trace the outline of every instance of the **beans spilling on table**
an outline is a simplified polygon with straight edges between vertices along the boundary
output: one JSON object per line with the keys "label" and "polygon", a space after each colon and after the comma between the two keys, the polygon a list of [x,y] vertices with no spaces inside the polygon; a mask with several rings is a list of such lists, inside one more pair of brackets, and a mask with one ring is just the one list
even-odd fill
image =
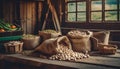
{"label": "beans spilling on table", "polygon": [[88,54],[78,53],[80,52],[75,52],[72,50],[67,48],[69,47],[65,46],[61,45],[61,47],[60,45],[58,49],[57,47],[57,50],[59,53],[55,55],[53,55],[50,57],[49,58],[49,59],[56,60],[71,60],[75,61],[79,59],[88,58],[90,56]]}

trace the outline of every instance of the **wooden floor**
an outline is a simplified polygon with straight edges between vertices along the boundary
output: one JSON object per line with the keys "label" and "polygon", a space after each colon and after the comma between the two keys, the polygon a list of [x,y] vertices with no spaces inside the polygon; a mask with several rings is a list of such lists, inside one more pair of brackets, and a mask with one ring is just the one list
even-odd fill
{"label": "wooden floor", "polygon": [[[71,61],[64,61],[52,60],[44,59],[37,57],[28,56],[19,54],[2,55],[0,56],[3,61],[4,59],[3,66],[1,66],[5,69],[27,69],[25,68],[29,69],[27,68],[32,69],[120,69],[120,51],[119,49],[115,55],[103,55],[95,54],[92,56],[89,57],[91,58],[83,59],[79,60],[75,62]],[[6,66],[7,64],[7,68]]]}

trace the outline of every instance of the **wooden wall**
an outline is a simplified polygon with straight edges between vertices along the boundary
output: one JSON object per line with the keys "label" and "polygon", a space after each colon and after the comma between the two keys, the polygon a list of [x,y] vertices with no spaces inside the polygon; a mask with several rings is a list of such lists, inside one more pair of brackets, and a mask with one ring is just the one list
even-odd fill
{"label": "wooden wall", "polygon": [[16,16],[16,9],[15,5],[16,7],[14,0],[13,2],[11,1],[3,1],[1,5],[2,5],[2,10],[1,11],[2,13],[0,14],[4,15],[1,17],[6,21],[12,23],[13,23],[16,18],[17,14]]}
{"label": "wooden wall", "polygon": [[[47,2],[47,0],[9,0],[11,1],[5,0],[1,0],[0,3],[1,7],[0,8],[1,12],[0,10],[0,18],[1,18],[8,22],[12,23],[16,23],[20,25],[21,25],[22,29],[23,29],[25,34],[37,34],[40,29],[41,31],[41,28],[43,24],[42,24],[44,21],[45,15],[47,11],[48,7]],[[47,27],[49,28],[53,27],[52,18],[51,20],[52,16],[51,18],[51,12],[50,12],[47,22]],[[59,8],[57,7],[59,7],[58,3],[59,5],[59,0],[52,0],[52,3],[55,7],[58,14],[59,12]]]}
{"label": "wooden wall", "polygon": [[3,18],[2,9],[3,11],[2,2],[2,1],[0,1],[0,18]]}
{"label": "wooden wall", "polygon": [[21,25],[21,26],[23,29],[25,34],[29,34],[34,33],[35,27],[37,21],[40,22],[41,13],[42,9],[42,3],[41,1],[27,0],[19,0],[21,1],[17,0],[19,1],[15,0],[13,0],[7,1],[9,0],[4,0],[0,2],[1,4],[0,11],[1,9],[0,14],[0,18],[1,18],[8,22],[12,23],[16,23],[20,25]]}
{"label": "wooden wall", "polygon": [[25,33],[29,34],[33,32],[34,31],[34,27],[36,22],[36,13],[35,8],[36,10],[35,3],[36,2],[28,1],[20,1],[20,15],[21,25]]}
{"label": "wooden wall", "polygon": [[[45,15],[48,8],[46,2],[46,0],[45,1],[39,0],[9,0],[11,1],[5,0],[1,0],[0,3],[0,18],[2,18],[9,22],[13,23],[17,23],[17,24],[21,25],[22,29],[23,27],[24,33],[30,34],[28,33],[32,33],[37,34],[40,29],[41,29],[42,25],[42,24],[44,21]],[[60,23],[61,23],[61,27],[64,27],[64,28],[62,28],[63,32],[64,35],[64,32],[68,32],[65,28],[72,28],[87,29],[101,29],[110,30],[114,30],[111,34],[111,39],[114,40],[120,41],[120,23],[103,23],[105,24],[101,23],[98,24],[94,23],[80,23],[82,24],[78,23],[73,25],[74,24],[62,21],[62,20],[66,19],[65,18],[61,16],[64,16],[64,12],[63,8],[64,8],[63,4],[64,0],[52,0],[52,2],[56,9],[59,19]],[[48,27],[54,27],[49,23],[52,23],[51,15],[50,14],[48,21]]]}

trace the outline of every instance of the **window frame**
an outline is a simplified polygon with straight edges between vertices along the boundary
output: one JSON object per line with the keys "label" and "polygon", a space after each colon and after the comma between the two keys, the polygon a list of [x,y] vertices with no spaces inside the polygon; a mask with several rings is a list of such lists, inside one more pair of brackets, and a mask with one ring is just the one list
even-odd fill
{"label": "window frame", "polygon": [[[65,19],[63,19],[64,20],[63,22],[66,22],[66,23],[120,23],[120,15],[119,14],[120,14],[120,9],[119,8],[120,8],[119,4],[120,4],[120,2],[119,2],[120,0],[117,0],[117,9],[116,10],[105,10],[105,0],[102,0],[102,10],[101,11],[97,11],[97,12],[101,12],[102,13],[102,20],[101,21],[92,21],[92,19],[91,19],[91,12],[93,12],[93,11],[91,11],[91,2],[92,2],[92,0],[86,0],[86,1],[85,0],[81,0],[81,1],[78,0],[76,0],[76,2],[82,2],[82,1],[85,1],[86,2],[86,21],[85,22],[82,22],[82,21],[73,21],[71,22],[71,21],[68,21],[66,20],[66,8],[63,8],[63,11],[64,11],[64,15],[63,15],[63,18],[65,18]],[[106,11],[116,11],[118,15],[117,16],[117,20],[114,21],[114,20],[111,21],[111,20],[105,20],[105,13]],[[66,7],[66,1],[64,1],[64,5],[62,5]],[[75,2],[75,1],[71,1],[67,3],[70,3],[70,2]],[[99,0],[94,0],[94,1],[99,1]],[[77,5],[76,6],[77,7]],[[76,15],[76,16],[78,16]],[[96,12],[96,11],[95,11]],[[76,13],[77,14],[77,13]],[[77,17],[76,18],[77,18]]]}
{"label": "window frame", "polygon": [[[86,2],[86,6],[87,4],[86,0],[74,0],[76,1],[72,1],[66,2],[66,0],[64,4],[66,4],[64,5],[65,7],[64,10],[65,8],[64,14],[65,12],[64,19],[65,17],[64,21],[65,20],[64,22],[77,22],[75,23],[79,22],[77,19],[77,14],[81,12],[85,12],[87,15],[87,11],[79,11],[77,9],[77,2]],[[66,11],[67,6],[66,6],[68,3],[73,3],[74,2],[76,5],[76,11],[74,12],[70,12]],[[75,17],[76,15],[76,20],[74,21],[68,21],[67,14],[70,13],[75,13],[76,14]],[[87,22],[85,21],[79,21],[82,23]],[[86,15],[86,19],[87,21],[87,17]],[[87,8],[85,9],[87,10]],[[67,19],[67,20],[66,21],[66,19]]]}

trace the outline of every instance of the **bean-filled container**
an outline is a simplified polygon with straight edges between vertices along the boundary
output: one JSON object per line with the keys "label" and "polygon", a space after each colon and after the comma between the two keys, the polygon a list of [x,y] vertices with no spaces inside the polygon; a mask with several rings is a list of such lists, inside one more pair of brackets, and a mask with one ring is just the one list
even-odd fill
{"label": "bean-filled container", "polygon": [[14,54],[15,53],[21,53],[23,50],[23,42],[19,41],[10,41],[6,43],[4,43],[6,53]]}
{"label": "bean-filled container", "polygon": [[40,36],[29,34],[25,35],[24,34],[22,40],[24,44],[23,45],[23,49],[27,50],[31,50],[35,48],[39,45],[40,41]]}

